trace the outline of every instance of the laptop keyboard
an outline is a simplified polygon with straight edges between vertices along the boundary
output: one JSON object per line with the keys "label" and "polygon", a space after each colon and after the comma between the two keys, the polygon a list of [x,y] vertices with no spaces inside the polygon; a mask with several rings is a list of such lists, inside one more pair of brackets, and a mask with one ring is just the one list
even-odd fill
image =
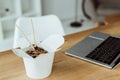
{"label": "laptop keyboard", "polygon": [[91,52],[86,56],[86,57],[100,62],[105,63],[109,65],[110,65],[120,52],[120,38],[118,38],[110,36],[111,37],[109,37],[104,41],[97,47]]}

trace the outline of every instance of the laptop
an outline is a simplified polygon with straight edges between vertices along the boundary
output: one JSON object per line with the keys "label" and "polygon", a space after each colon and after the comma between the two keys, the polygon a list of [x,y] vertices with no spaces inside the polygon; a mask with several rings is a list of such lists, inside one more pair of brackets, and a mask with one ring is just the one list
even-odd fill
{"label": "laptop", "polygon": [[65,52],[67,54],[81,59],[97,64],[108,68],[112,68],[111,69],[118,65],[120,61],[120,39],[119,37],[113,36],[109,34],[98,32],[94,32],[81,41],[74,45],[69,49]]}

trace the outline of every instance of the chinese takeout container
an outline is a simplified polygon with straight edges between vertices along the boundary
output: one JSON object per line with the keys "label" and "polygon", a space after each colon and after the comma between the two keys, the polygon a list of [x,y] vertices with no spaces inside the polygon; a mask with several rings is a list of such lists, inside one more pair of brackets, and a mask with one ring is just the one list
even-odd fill
{"label": "chinese takeout container", "polygon": [[[59,47],[64,43],[64,38],[62,36],[58,35],[52,35],[50,36],[45,40],[41,43],[36,46],[41,47],[47,51],[47,53],[45,54],[41,54],[35,58],[32,57],[27,54],[26,51],[27,49],[28,51],[29,47],[20,49],[15,48],[14,50],[13,48],[13,52],[19,56],[23,58],[25,68],[27,76],[34,79],[41,79],[45,78],[49,76],[52,70],[52,66],[54,58],[55,52],[58,48]],[[21,45],[24,45],[22,43],[21,41]],[[19,46],[21,47],[23,46]]]}

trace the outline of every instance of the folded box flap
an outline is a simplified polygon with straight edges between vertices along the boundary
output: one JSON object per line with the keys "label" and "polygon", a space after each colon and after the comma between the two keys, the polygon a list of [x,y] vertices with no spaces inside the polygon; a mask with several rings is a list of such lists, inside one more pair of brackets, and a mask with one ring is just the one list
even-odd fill
{"label": "folded box flap", "polygon": [[63,36],[56,34],[57,35],[52,35],[50,36],[41,43],[42,48],[43,48],[48,51],[51,52],[55,52],[57,49],[58,48],[64,43],[64,40]]}
{"label": "folded box flap", "polygon": [[12,49],[13,52],[20,57],[33,58],[30,56],[26,53],[24,53],[26,52],[20,49]]}

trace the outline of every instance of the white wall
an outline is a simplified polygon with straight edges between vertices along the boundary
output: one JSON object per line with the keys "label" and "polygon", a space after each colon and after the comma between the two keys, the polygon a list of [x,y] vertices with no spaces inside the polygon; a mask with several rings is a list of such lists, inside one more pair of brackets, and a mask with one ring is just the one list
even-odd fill
{"label": "white wall", "polygon": [[[77,0],[42,0],[42,11],[43,15],[51,14],[55,14],[56,15],[61,19],[66,19],[73,18],[75,15],[75,1]],[[78,5],[79,9],[78,11],[80,16],[81,14],[82,16],[81,5],[81,1],[83,0],[79,0],[79,4],[78,2],[79,7]]]}

